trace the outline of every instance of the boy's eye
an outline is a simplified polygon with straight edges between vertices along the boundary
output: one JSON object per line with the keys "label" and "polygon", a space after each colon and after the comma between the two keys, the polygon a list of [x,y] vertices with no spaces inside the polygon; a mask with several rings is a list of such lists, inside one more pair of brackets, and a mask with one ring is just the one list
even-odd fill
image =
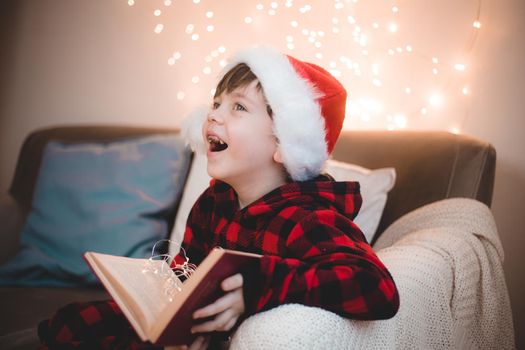
{"label": "boy's eye", "polygon": [[246,108],[242,105],[238,103],[235,103],[234,110],[239,111],[246,111]]}
{"label": "boy's eye", "polygon": [[220,103],[216,102],[215,101],[212,105],[213,110],[214,109],[218,109],[220,105]]}

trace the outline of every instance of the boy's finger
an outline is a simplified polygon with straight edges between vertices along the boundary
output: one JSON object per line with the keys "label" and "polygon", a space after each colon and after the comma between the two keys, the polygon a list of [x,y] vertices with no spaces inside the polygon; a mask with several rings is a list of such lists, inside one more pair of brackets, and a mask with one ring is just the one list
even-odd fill
{"label": "boy's finger", "polygon": [[234,305],[238,297],[238,296],[233,293],[228,293],[215,301],[215,302],[206,306],[205,307],[195,311],[193,315],[194,319],[198,318],[202,318],[212,316],[224,311]]}
{"label": "boy's finger", "polygon": [[235,289],[240,288],[243,286],[243,279],[242,274],[238,273],[234,275],[227,278],[222,281],[221,286],[224,291],[230,291]]}
{"label": "boy's finger", "polygon": [[217,331],[225,331],[231,329],[235,323],[238,318],[230,309],[218,315],[215,319],[196,325],[191,328],[191,333],[201,333]]}

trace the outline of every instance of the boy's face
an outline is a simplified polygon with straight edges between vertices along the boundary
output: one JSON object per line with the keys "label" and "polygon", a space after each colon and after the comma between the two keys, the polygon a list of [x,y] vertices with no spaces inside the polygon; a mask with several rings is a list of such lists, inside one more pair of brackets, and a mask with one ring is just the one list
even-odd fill
{"label": "boy's face", "polygon": [[258,81],[254,81],[249,84],[238,88],[230,93],[224,92],[213,100],[213,106],[203,126],[203,137],[207,146],[208,172],[211,177],[226,182],[236,189],[236,186],[246,186],[257,181],[269,181],[268,177],[283,173],[283,165],[274,160],[280,160],[276,139],[273,133],[273,122],[267,111],[267,105],[262,91],[257,89]]}

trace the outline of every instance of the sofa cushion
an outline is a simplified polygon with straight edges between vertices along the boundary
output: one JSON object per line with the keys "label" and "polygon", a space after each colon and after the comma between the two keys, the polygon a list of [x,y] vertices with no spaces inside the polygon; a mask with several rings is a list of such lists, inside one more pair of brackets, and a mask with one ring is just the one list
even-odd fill
{"label": "sofa cushion", "polygon": [[395,183],[396,175],[395,169],[390,167],[371,170],[357,165],[331,159],[327,161],[325,171],[334,177],[335,181],[358,181],[360,184],[361,193],[363,201],[360,211],[354,221],[364,234],[369,243],[373,242],[374,237],[381,219],[386,202],[388,193],[393,187]]}
{"label": "sofa cushion", "polygon": [[125,140],[107,144],[85,144],[67,145],[56,142],[49,143],[45,148],[30,214],[21,235],[21,248],[17,255],[0,269],[0,285],[35,285],[76,286],[96,283],[95,278],[81,256],[87,250],[133,257],[144,257],[149,254],[154,243],[158,240],[167,237],[169,220],[184,183],[189,165],[189,153],[180,137],[176,135],[163,136],[159,135]]}

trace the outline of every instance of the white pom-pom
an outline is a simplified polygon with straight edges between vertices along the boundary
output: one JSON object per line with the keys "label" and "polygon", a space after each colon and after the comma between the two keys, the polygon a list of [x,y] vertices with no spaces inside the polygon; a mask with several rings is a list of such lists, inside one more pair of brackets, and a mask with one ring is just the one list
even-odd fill
{"label": "white pom-pom", "polygon": [[207,117],[209,111],[209,107],[205,106],[201,106],[189,114],[185,119],[182,124],[181,129],[181,133],[184,138],[186,142],[191,148],[195,152],[204,154],[206,151],[206,146],[203,139],[202,132],[202,128],[203,124]]}

